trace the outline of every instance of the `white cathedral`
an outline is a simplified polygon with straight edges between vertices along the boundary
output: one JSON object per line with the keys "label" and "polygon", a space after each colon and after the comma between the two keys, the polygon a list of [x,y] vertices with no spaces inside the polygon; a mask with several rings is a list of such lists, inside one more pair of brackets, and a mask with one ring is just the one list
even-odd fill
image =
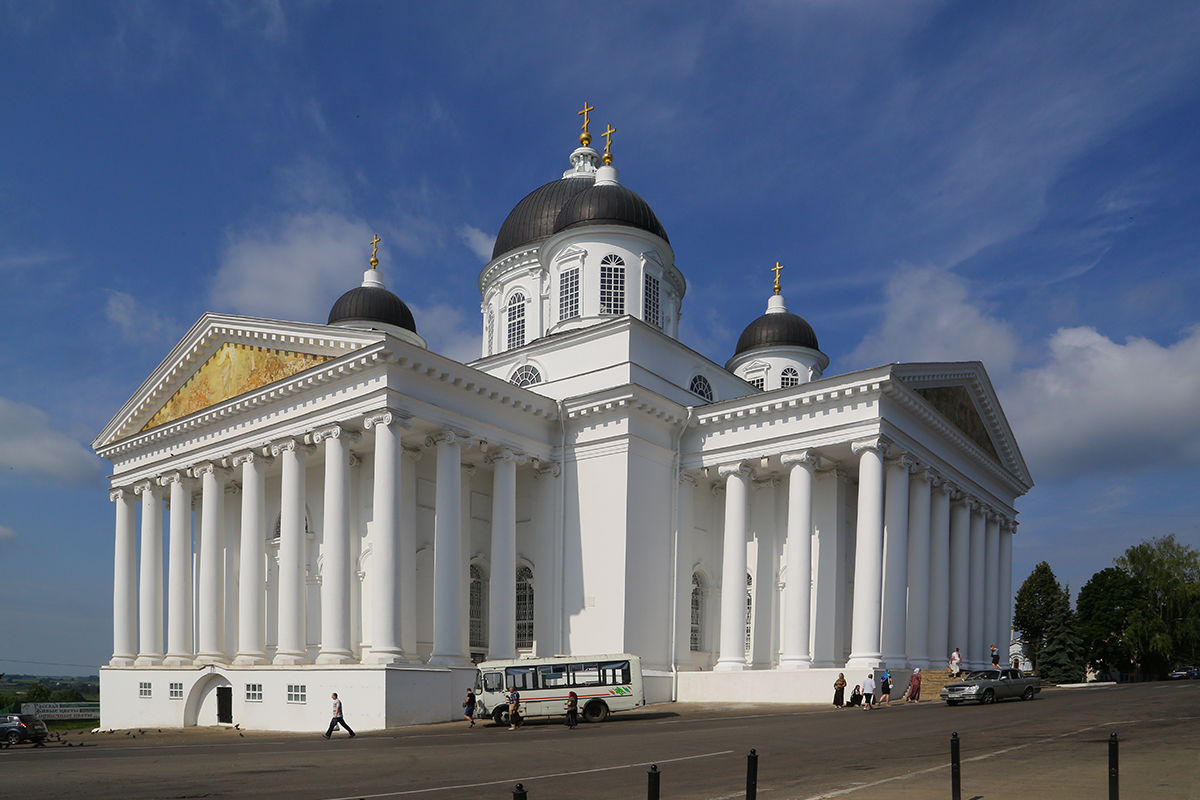
{"label": "white cathedral", "polygon": [[103,430],[92,446],[112,464],[115,534],[112,659],[100,672],[103,727],[239,724],[246,728],[311,731],[327,723],[330,692],[339,692],[356,729],[372,729],[454,719],[480,659],[629,652],[641,656],[648,700],[829,702],[838,671],[852,684],[885,664],[902,687],[911,668],[943,667],[956,646],[970,665],[984,665],[992,644],[1009,651],[1015,500],[1033,483],[982,363],[896,363],[830,377],[813,328],[785,306],[778,274],[764,315],[749,323],[724,366],[677,341],[686,285],[664,227],[644,199],[620,183],[611,156],[592,148],[586,124],[568,171],[521,199],[505,221],[481,278],[482,357],[466,365],[428,350],[408,306],[386,287],[374,255],[362,283],[335,300],[326,325],[205,313]]}

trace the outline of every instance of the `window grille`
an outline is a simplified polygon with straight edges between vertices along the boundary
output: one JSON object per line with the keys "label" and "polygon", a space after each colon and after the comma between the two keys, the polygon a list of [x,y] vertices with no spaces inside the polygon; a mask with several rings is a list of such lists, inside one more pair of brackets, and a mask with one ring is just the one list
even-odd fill
{"label": "window grille", "polygon": [[645,321],[657,327],[662,327],[660,307],[660,282],[654,275],[646,274],[644,284],[644,299],[643,308]]}
{"label": "window grille", "polygon": [[534,591],[532,570],[528,566],[520,565],[516,573],[516,645],[518,649],[527,649],[532,648],[534,635]]}
{"label": "window grille", "polygon": [[476,565],[470,565],[469,627],[469,642],[471,647],[487,647],[487,632],[485,628],[484,606],[487,593],[487,588],[482,570]]}
{"label": "window grille", "polygon": [[625,263],[622,258],[614,254],[608,254],[601,261],[600,298],[600,314],[605,315],[621,315],[625,313]]}
{"label": "window grille", "polygon": [[690,648],[693,652],[702,650],[703,602],[703,587],[698,573],[693,573],[692,579],[691,602],[691,629]]}
{"label": "window grille", "polygon": [[245,697],[246,701],[257,702],[261,702],[263,699],[263,686],[259,683],[249,683],[245,685]]}
{"label": "window grille", "polygon": [[749,380],[748,382],[758,390],[764,390],[765,384],[765,378],[761,377],[757,377]]}
{"label": "window grille", "polygon": [[509,382],[522,387],[540,383],[542,379],[540,373],[536,367],[527,364],[522,366],[515,371]]}
{"label": "window grille", "polygon": [[292,703],[306,703],[306,685],[299,685],[287,684],[287,702]]}
{"label": "window grille", "polygon": [[171,682],[169,685],[169,699],[183,699],[183,683],[179,682]]}
{"label": "window grille", "polygon": [[713,400],[713,393],[711,385],[707,379],[702,375],[697,375],[692,378],[689,389],[693,393],[710,402]]}
{"label": "window grille", "polygon": [[575,268],[562,273],[560,287],[560,305],[559,320],[564,320],[580,316],[579,301],[580,296],[579,289],[580,278],[579,269]]}
{"label": "window grille", "polygon": [[799,373],[795,368],[787,367],[781,372],[781,388],[791,388],[799,385]]}
{"label": "window grille", "polygon": [[147,682],[139,682],[139,698],[152,698],[152,692],[151,683]]}
{"label": "window grille", "polygon": [[508,306],[507,349],[514,349],[525,345],[525,297],[519,292],[511,296]]}

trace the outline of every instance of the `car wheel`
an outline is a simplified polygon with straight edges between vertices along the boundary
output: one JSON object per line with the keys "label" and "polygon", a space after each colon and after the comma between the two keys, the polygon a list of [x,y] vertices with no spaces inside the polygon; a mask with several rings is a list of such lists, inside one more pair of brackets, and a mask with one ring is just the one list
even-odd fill
{"label": "car wheel", "polygon": [[600,701],[593,701],[586,706],[583,713],[585,720],[589,722],[601,722],[605,720],[609,714],[609,710],[606,704]]}
{"label": "car wheel", "polygon": [[991,704],[995,702],[995,695],[992,689],[987,689],[983,694],[981,698],[981,704]]}
{"label": "car wheel", "polygon": [[957,706],[961,701],[957,700],[946,700],[947,705],[953,707],[953,706]]}
{"label": "car wheel", "polygon": [[21,736],[19,732],[14,730],[8,732],[5,738],[6,742],[10,745],[14,745],[19,744],[21,740]]}
{"label": "car wheel", "polygon": [[497,725],[506,726],[509,724],[509,715],[507,706],[501,706],[494,709],[492,716],[493,720]]}
{"label": "car wheel", "polygon": [[1033,687],[1027,687],[1022,695],[1022,700],[1026,700],[1026,701],[1034,699],[1035,693]]}

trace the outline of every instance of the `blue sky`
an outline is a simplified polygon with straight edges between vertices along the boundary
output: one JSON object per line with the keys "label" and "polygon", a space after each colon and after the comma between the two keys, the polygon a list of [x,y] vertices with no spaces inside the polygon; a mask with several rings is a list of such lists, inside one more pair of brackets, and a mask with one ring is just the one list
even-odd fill
{"label": "blue sky", "polygon": [[389,285],[409,303],[431,348],[466,361],[479,353],[478,275],[502,220],[523,195],[565,170],[585,99],[600,130],[611,123],[621,181],[650,201],[667,230],[688,283],[681,339],[720,364],[730,356],[739,331],[765,309],[774,261],[781,260],[788,307],[812,322],[835,373],[892,361],[983,359],[1038,485],[1019,505],[1021,526],[1014,547],[1014,587],[1044,558],[1074,590],[1132,543],[1170,533],[1200,547],[1200,150],[1194,145],[1200,124],[1200,5],[1184,2],[696,2],[683,4],[202,2],[14,2],[0,11],[0,298],[0,562],[0,672],[80,673],[110,657],[113,512],[91,439],[205,310],[322,322],[339,293],[359,282],[374,232]]}

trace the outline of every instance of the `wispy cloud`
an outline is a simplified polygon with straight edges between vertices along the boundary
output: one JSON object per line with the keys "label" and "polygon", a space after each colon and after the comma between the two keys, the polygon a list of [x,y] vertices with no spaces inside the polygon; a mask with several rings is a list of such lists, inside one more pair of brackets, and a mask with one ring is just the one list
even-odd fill
{"label": "wispy cloud", "polygon": [[103,462],[78,441],[61,432],[47,413],[34,406],[0,397],[0,468],[3,472],[41,481],[50,481],[71,484],[90,485],[103,475]]}
{"label": "wispy cloud", "polygon": [[147,308],[130,295],[122,292],[110,291],[105,307],[105,315],[109,322],[116,326],[125,340],[132,344],[159,344],[166,337],[172,337],[177,331],[178,325],[174,320],[164,317],[154,310]]}
{"label": "wispy cloud", "polygon": [[66,253],[44,250],[30,250],[21,252],[11,251],[0,253],[0,271],[26,269],[65,261],[68,257]]}
{"label": "wispy cloud", "polygon": [[458,228],[458,236],[479,258],[485,261],[491,261],[496,236],[487,234],[473,226],[464,224]]}
{"label": "wispy cloud", "polygon": [[470,362],[480,357],[482,336],[481,327],[478,316],[471,319],[459,309],[445,304],[436,304],[427,306],[412,305],[411,309],[417,321],[418,332],[426,341],[430,350],[461,362]]}
{"label": "wispy cloud", "polygon": [[0,544],[17,536],[17,532],[12,528],[4,525],[0,525]]}

